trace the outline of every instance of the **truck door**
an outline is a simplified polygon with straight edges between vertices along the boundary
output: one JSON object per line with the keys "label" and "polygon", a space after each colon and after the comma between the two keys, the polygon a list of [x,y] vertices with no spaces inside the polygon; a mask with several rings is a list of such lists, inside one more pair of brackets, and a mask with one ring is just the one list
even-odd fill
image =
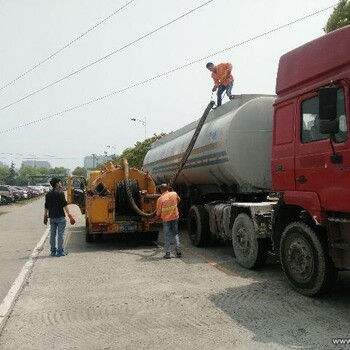
{"label": "truck door", "polygon": [[86,205],[85,201],[86,193],[86,180],[84,177],[80,176],[74,176],[74,175],[68,177],[67,198],[67,199],[68,204],[74,204],[78,205],[80,209],[82,214],[85,214],[85,209]]}
{"label": "truck door", "polygon": [[[334,135],[334,141],[331,143],[329,135],[320,133],[318,114],[319,116],[319,98],[317,93],[311,93],[302,97],[299,101],[299,120],[296,126],[295,163],[295,178],[297,191],[306,191],[315,192],[318,196],[322,207],[328,211],[340,211],[347,212],[350,208],[349,200],[350,196],[350,147],[348,119],[349,112],[345,109],[349,104],[349,100],[346,104],[347,87],[340,87],[337,91],[337,118],[339,122],[339,132]],[[342,158],[341,162],[334,161],[332,143],[335,151]]]}

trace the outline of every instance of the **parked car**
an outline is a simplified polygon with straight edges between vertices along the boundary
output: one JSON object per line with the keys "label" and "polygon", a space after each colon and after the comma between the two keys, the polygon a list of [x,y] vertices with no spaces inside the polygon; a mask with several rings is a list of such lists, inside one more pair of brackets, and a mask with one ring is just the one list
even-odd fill
{"label": "parked car", "polygon": [[50,191],[52,187],[51,187],[50,183],[39,183],[35,185],[37,186],[41,186],[43,188],[44,192],[45,193],[46,193]]}
{"label": "parked car", "polygon": [[9,186],[10,190],[14,197],[15,201],[18,201],[23,199],[23,196],[22,191],[19,190],[13,186]]}
{"label": "parked car", "polygon": [[9,204],[9,203],[5,197],[0,195],[0,205],[4,205]]}
{"label": "parked car", "polygon": [[13,186],[16,190],[20,192],[22,199],[26,199],[31,198],[30,192],[23,187],[19,186]]}
{"label": "parked car", "polygon": [[39,194],[41,194],[39,190],[33,186],[25,186],[25,187],[30,193],[32,198],[33,197],[37,197],[41,195]]}
{"label": "parked car", "polygon": [[15,200],[15,198],[13,194],[9,185],[0,185],[0,194],[4,203],[9,204],[9,203],[13,203]]}

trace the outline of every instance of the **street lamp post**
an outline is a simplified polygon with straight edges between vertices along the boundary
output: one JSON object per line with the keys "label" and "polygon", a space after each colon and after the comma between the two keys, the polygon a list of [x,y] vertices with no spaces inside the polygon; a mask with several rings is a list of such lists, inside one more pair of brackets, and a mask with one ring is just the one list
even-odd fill
{"label": "street lamp post", "polygon": [[111,145],[107,145],[107,148],[115,150],[114,151],[114,157],[117,158],[116,147]]}
{"label": "street lamp post", "polygon": [[111,145],[107,145],[107,148],[111,148],[115,151],[114,152],[116,151],[116,147]]}
{"label": "street lamp post", "polygon": [[144,139],[146,139],[147,135],[147,131],[146,127],[147,128],[146,118],[145,116],[143,120],[136,118],[131,118],[131,122],[132,121],[140,122],[144,127]]}

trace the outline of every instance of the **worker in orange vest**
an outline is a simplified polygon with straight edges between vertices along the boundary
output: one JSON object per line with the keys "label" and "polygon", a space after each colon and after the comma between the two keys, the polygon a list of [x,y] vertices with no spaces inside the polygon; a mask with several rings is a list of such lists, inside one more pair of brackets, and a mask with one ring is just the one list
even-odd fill
{"label": "worker in orange vest", "polygon": [[180,249],[180,241],[178,231],[178,223],[179,213],[177,205],[180,201],[180,197],[178,195],[175,191],[169,191],[169,188],[167,184],[161,184],[159,187],[161,194],[157,201],[157,213],[155,217],[156,222],[162,220],[163,226],[165,252],[164,259],[171,259],[170,250],[170,242],[173,237],[175,241],[175,251],[177,258],[182,256]]}
{"label": "worker in orange vest", "polygon": [[215,65],[209,61],[206,65],[207,69],[212,72],[211,76],[214,81],[214,86],[212,90],[214,93],[217,89],[217,106],[221,106],[222,102],[222,95],[225,91],[230,100],[235,97],[230,93],[232,89],[234,80],[232,74],[231,75],[232,69],[232,63],[222,63]]}

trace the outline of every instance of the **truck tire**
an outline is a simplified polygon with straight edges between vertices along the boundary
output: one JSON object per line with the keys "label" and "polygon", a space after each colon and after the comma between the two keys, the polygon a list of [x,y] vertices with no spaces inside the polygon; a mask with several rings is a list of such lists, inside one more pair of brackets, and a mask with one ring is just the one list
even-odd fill
{"label": "truck tire", "polygon": [[211,239],[211,235],[209,227],[209,217],[208,213],[202,205],[192,205],[189,211],[189,216],[188,231],[191,242],[194,246],[208,246]]}
{"label": "truck tire", "polygon": [[326,237],[322,232],[319,236],[310,226],[302,222],[293,222],[287,226],[282,235],[280,247],[280,255],[282,267],[285,275],[293,288],[300,293],[307,296],[317,296],[328,293],[336,282],[338,272],[329,256]]}
{"label": "truck tire", "polygon": [[87,218],[85,221],[85,237],[86,243],[93,243],[94,241],[94,235],[90,234],[89,233],[89,222]]}
{"label": "truck tire", "polygon": [[251,218],[245,213],[240,213],[236,218],[233,225],[232,230],[232,242],[234,253],[236,257],[238,263],[245,268],[252,269],[260,267],[265,263],[268,255],[269,245],[269,240],[265,238],[258,239],[255,232],[253,223]]}

